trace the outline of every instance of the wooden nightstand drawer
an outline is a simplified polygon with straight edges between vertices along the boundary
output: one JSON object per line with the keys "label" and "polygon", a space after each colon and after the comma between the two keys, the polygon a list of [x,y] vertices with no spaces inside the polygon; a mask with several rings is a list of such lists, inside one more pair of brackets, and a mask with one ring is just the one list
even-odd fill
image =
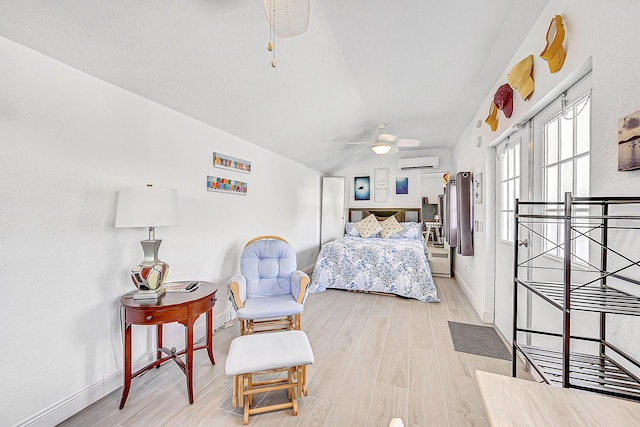
{"label": "wooden nightstand drawer", "polygon": [[153,310],[153,312],[148,311],[144,312],[140,311],[127,311],[126,316],[126,320],[127,322],[139,325],[154,325],[172,322],[179,322],[183,323],[186,322],[187,316],[187,307],[176,307],[174,308],[170,308],[159,310]]}
{"label": "wooden nightstand drawer", "polygon": [[194,304],[194,312],[196,313],[200,313],[204,312],[208,310],[214,306],[217,300],[215,296],[215,295],[209,298],[200,300]]}

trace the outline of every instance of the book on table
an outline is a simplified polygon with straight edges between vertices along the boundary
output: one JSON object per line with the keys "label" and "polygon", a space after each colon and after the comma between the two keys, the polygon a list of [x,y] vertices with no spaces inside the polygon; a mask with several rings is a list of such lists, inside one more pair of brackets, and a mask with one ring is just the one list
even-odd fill
{"label": "book on table", "polygon": [[134,294],[133,299],[137,300],[158,299],[166,293],[166,290],[164,286],[160,286],[154,290],[140,290]]}
{"label": "book on table", "polygon": [[195,290],[200,286],[201,282],[192,282],[186,281],[188,282],[177,282],[165,283],[164,286],[167,292],[172,293],[180,293],[191,292]]}

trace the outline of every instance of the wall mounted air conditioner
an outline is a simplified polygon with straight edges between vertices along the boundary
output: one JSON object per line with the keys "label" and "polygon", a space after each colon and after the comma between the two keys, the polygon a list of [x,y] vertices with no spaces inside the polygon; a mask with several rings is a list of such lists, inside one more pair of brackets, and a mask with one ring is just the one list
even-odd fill
{"label": "wall mounted air conditioner", "polygon": [[398,168],[400,171],[419,170],[437,170],[439,165],[439,157],[422,157],[420,158],[407,158],[398,160]]}

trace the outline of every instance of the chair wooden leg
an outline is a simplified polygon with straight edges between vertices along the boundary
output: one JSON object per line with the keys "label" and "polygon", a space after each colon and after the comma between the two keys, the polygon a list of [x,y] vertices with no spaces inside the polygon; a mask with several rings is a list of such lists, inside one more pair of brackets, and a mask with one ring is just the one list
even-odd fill
{"label": "chair wooden leg", "polygon": [[[294,388],[290,390],[291,399],[292,403],[293,415],[296,416],[298,415],[298,409],[297,396],[296,389]],[[289,372],[289,382],[292,383],[296,383],[296,382],[293,378],[293,373],[298,370],[298,367],[293,367]]]}
{"label": "chair wooden leg", "polygon": [[246,330],[245,334],[253,334],[254,332],[254,321],[252,320],[247,320],[246,323]]}
{"label": "chair wooden leg", "polygon": [[236,407],[238,403],[238,397],[237,393],[238,389],[237,383],[238,385],[238,376],[236,375],[234,376],[233,377],[233,389],[232,404],[232,408],[236,408]]}
{"label": "chair wooden leg", "polygon": [[288,326],[288,330],[301,330],[301,316],[302,315],[298,314],[297,315],[293,315],[288,317],[288,321],[289,325]]}
{"label": "chair wooden leg", "polygon": [[240,334],[241,336],[245,335],[249,335],[254,333],[254,324],[253,320],[249,319],[240,319],[239,326],[240,324]]}
{"label": "chair wooden leg", "polygon": [[302,368],[302,387],[304,396],[308,396],[307,380],[307,376],[306,365],[303,365]]}
{"label": "chair wooden leg", "polygon": [[297,367],[296,373],[297,379],[296,383],[297,385],[297,393],[298,397],[307,396],[308,394],[306,383],[306,365],[302,365]]}
{"label": "chair wooden leg", "polygon": [[[296,366],[288,368],[271,370],[237,375],[237,381],[234,376],[234,387],[237,387],[238,391],[239,406],[243,408],[243,420],[245,425],[247,424],[251,415],[286,409],[292,409],[293,415],[297,416],[299,412],[298,399],[301,395],[301,381],[305,378],[305,374],[303,370],[304,366]],[[287,389],[288,402],[259,407],[253,407],[253,394],[263,393]],[[274,373],[286,373],[286,377],[260,380],[257,376],[255,382],[252,376]]]}

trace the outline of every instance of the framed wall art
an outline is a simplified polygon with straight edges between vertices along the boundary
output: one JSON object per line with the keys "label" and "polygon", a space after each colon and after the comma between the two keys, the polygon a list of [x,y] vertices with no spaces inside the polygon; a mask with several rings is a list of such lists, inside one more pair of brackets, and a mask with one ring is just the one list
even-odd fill
{"label": "framed wall art", "polygon": [[207,176],[207,191],[218,192],[222,192],[243,195],[247,195],[247,182],[244,182],[231,179],[218,177],[214,176]]}
{"label": "framed wall art", "polygon": [[389,172],[389,168],[375,168],[374,171],[374,183],[375,189],[374,198],[374,202],[379,203],[384,203],[388,202],[389,192],[388,188]]}
{"label": "framed wall art", "polygon": [[251,173],[251,162],[247,160],[236,158],[216,152],[213,152],[213,166],[217,168],[221,168],[240,172],[247,173]]}
{"label": "framed wall art", "polygon": [[388,188],[389,170],[388,168],[375,168],[374,171],[375,190],[381,189],[383,190]]}
{"label": "framed wall art", "polygon": [[473,181],[474,203],[477,204],[482,204],[483,202],[483,174],[481,173],[477,173],[479,174],[474,174]]}
{"label": "framed wall art", "polygon": [[404,177],[402,178],[396,178],[396,194],[408,194],[408,177]]}
{"label": "framed wall art", "polygon": [[354,200],[370,200],[370,176],[365,176],[361,177],[354,177]]}
{"label": "framed wall art", "polygon": [[630,171],[640,169],[640,110],[619,120],[618,133],[618,171]]}

